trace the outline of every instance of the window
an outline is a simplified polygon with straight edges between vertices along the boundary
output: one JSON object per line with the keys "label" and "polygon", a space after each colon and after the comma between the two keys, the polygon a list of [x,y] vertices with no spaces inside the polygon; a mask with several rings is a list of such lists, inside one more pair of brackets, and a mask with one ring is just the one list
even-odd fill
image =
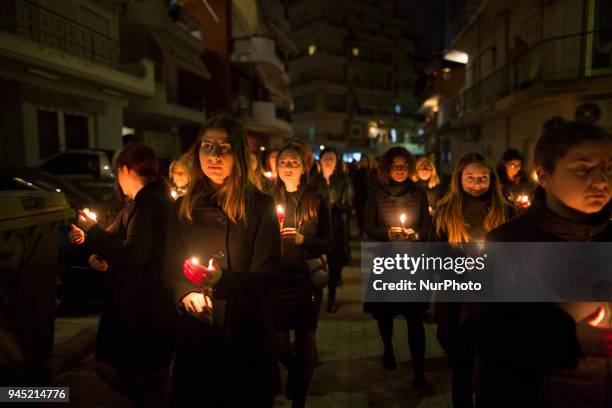
{"label": "window", "polygon": [[353,47],[352,50],[352,54],[354,57],[358,57],[359,55],[359,48],[355,47]]}
{"label": "window", "polygon": [[309,95],[305,96],[297,97],[294,100],[294,113],[310,112],[314,111],[315,101],[314,95]]}
{"label": "window", "polygon": [[351,127],[351,138],[356,139],[360,139],[362,135],[361,132],[361,128],[363,127],[359,124],[352,124]]}
{"label": "window", "polygon": [[65,114],[64,117],[66,147],[66,149],[85,149],[89,147],[88,116]]}
{"label": "window", "polygon": [[328,94],[325,100],[325,107],[327,111],[334,112],[346,112],[346,98],[344,95],[340,95]]}
{"label": "window", "polygon": [[313,55],[316,53],[317,49],[316,45],[313,44],[308,46],[308,54],[312,56]]}
{"label": "window", "polygon": [[65,154],[61,154],[45,163],[40,167],[44,170],[52,174],[62,175],[91,174],[97,176],[99,175],[100,162],[98,155],[71,153],[67,153]]}
{"label": "window", "polygon": [[41,159],[45,159],[60,151],[59,150],[59,140],[58,121],[57,112],[42,110],[38,109],[37,113],[39,150]]}

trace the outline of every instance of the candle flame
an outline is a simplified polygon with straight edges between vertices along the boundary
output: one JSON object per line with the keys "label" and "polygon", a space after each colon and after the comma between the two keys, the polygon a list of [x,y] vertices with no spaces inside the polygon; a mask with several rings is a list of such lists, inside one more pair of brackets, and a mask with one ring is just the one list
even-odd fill
{"label": "candle flame", "polygon": [[212,257],[209,261],[207,269],[212,271],[213,269],[214,271],[214,260]]}
{"label": "candle flame", "polygon": [[401,214],[400,219],[400,221],[403,225],[406,221],[406,214]]}
{"label": "candle flame", "polygon": [[597,316],[588,321],[589,325],[594,326],[594,327],[599,325],[603,320],[605,316],[605,310],[601,307],[599,307]]}
{"label": "candle flame", "polygon": [[266,178],[271,179],[272,177],[272,172],[268,171],[264,173],[264,174]]}
{"label": "candle flame", "polygon": [[284,209],[283,209],[282,205],[277,205],[277,212],[278,214],[282,214],[284,213]]}
{"label": "candle flame", "polygon": [[197,265],[199,264],[199,259],[196,257],[192,257],[191,260],[192,264]]}
{"label": "candle flame", "polygon": [[176,191],[174,190],[172,190],[171,193],[172,198],[175,199],[179,196],[178,195]]}
{"label": "candle flame", "polygon": [[89,210],[88,208],[84,208],[83,211],[87,217],[91,219],[96,222],[97,222],[97,215],[96,213]]}

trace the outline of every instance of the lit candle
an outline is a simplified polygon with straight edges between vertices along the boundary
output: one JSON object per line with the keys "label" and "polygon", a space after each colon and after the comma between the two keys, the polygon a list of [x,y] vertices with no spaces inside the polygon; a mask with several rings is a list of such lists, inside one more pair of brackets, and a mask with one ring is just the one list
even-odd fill
{"label": "lit candle", "polygon": [[402,229],[403,228],[405,228],[406,218],[406,214],[401,214],[400,219]]}
{"label": "lit candle", "polygon": [[215,270],[214,265],[214,260],[213,258],[209,258],[211,259],[209,260],[207,270],[209,271],[213,271]]}
{"label": "lit candle", "polygon": [[[97,215],[96,213],[91,211],[87,208],[84,208],[83,211],[86,216],[91,219],[95,222],[97,222]],[[84,221],[87,221],[83,218],[85,217],[82,217]]]}
{"label": "lit candle", "polygon": [[264,173],[265,177],[269,179],[273,179],[272,178],[273,175],[271,171],[268,171]]}
{"label": "lit candle", "polygon": [[283,224],[285,217],[285,215],[283,207],[281,205],[277,205],[277,218],[281,229],[283,228]]}
{"label": "lit candle", "polygon": [[196,257],[192,257],[191,259],[191,263],[194,265],[198,265],[199,263],[199,259]]}
{"label": "lit candle", "polygon": [[176,190],[172,189],[171,192],[171,194],[172,198],[176,200],[178,197],[178,192],[177,194]]}
{"label": "lit candle", "polygon": [[523,207],[529,207],[530,205],[529,195],[519,195],[517,199],[518,206],[519,205]]}
{"label": "lit candle", "polygon": [[599,307],[597,316],[594,318],[588,321],[588,322],[590,325],[595,327],[599,325],[603,320],[605,316],[605,312],[604,308],[600,307]]}

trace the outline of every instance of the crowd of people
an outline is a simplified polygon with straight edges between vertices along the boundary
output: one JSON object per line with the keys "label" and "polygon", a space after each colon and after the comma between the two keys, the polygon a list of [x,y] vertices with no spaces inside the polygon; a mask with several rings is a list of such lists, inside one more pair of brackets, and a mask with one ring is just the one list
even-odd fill
{"label": "crowd of people", "polygon": [[[207,120],[190,150],[170,165],[169,182],[158,172],[157,158],[151,147],[131,142],[116,157],[114,168],[124,201],[122,210],[108,228],[102,229],[82,210],[69,235],[72,244],[85,246],[91,253],[90,266],[107,273],[107,296],[97,335],[96,370],[102,379],[143,406],[184,406],[195,403],[213,407],[272,407],[274,397],[282,390],[294,407],[304,407],[317,359],[315,335],[322,305],[330,314],[337,311],[336,292],[342,281],[342,268],[352,261],[349,248],[351,217],[356,217],[356,238],[379,242],[426,241],[456,244],[467,242],[609,242],[611,238],[612,139],[604,129],[588,123],[553,118],[546,123],[535,149],[534,166],[537,181],[525,176],[523,155],[513,148],[505,152],[498,169],[479,153],[469,153],[460,159],[447,186],[442,185],[432,157],[417,158],[403,147],[392,147],[376,160],[364,155],[353,167],[341,162],[341,156],[334,148],[323,149],[317,162],[308,144],[297,140],[261,158],[249,149],[246,133],[237,120],[223,114]],[[397,368],[392,339],[394,317],[402,316],[407,320],[409,348],[413,359],[413,388],[423,393],[434,390],[425,375],[425,322],[430,314],[437,324],[437,338],[448,357],[452,373],[452,398],[454,407],[497,407],[602,406],[610,402],[610,357],[612,353],[612,328],[591,324],[608,304],[495,304],[437,303],[431,311],[427,303],[368,303],[363,308],[376,320],[384,350],[381,363],[389,371]],[[279,363],[288,369],[286,384],[280,384]],[[397,213],[408,214],[398,227]]]}

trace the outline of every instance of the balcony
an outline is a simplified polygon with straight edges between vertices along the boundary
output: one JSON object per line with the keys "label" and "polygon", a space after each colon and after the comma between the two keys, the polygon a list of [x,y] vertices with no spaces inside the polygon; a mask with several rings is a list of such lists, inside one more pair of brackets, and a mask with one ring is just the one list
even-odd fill
{"label": "balcony", "polygon": [[38,69],[53,71],[49,78],[62,74],[94,82],[121,92],[144,96],[152,95],[154,86],[153,81],[154,72],[152,63],[141,53],[128,47],[112,38],[93,30],[52,11],[27,0],[8,0],[0,3],[0,56],[22,63],[25,70]]}
{"label": "balcony", "polygon": [[501,67],[468,89],[443,104],[440,109],[438,117],[438,127],[446,126],[457,120],[467,120],[478,117],[484,110],[491,111],[497,103],[502,107],[512,102],[504,99],[530,90],[524,101],[529,101],[540,95],[578,92],[585,93],[612,92],[612,83],[600,83],[606,77],[612,77],[612,51],[603,46],[602,33],[608,38],[612,31],[595,31],[542,40],[513,61]]}
{"label": "balcony", "polygon": [[206,118],[206,100],[202,97],[202,93],[194,91],[186,94],[184,90],[180,92],[175,86],[162,82],[156,82],[154,94],[152,98],[133,100],[125,111],[128,118],[150,123],[153,122],[166,125],[200,125]]}
{"label": "balcony", "polygon": [[287,134],[291,129],[289,122],[290,118],[289,113],[276,107],[273,102],[263,101],[253,101],[247,106],[240,107],[238,113],[238,118],[246,130],[268,134]]}
{"label": "balcony", "polygon": [[262,65],[274,70],[274,74],[280,77],[287,84],[289,79],[284,62],[277,56],[275,41],[271,39],[262,37],[248,37],[246,38],[238,38],[233,40],[233,51],[231,55],[231,61],[235,63],[248,63]]}

